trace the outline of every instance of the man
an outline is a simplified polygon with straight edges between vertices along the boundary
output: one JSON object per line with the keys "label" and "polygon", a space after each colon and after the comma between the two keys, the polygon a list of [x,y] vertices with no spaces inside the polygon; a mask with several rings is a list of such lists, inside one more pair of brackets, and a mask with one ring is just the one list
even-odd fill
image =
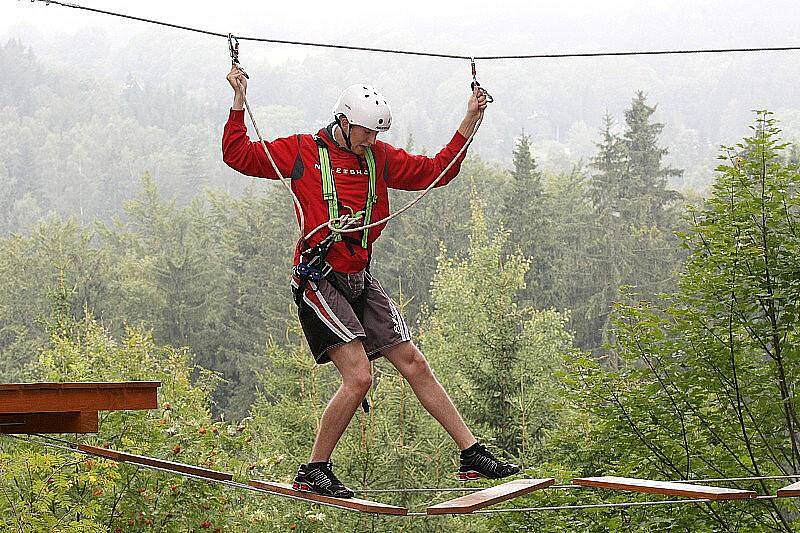
{"label": "man", "polygon": [[[293,486],[297,489],[346,499],[354,493],[335,477],[329,457],[371,386],[370,360],[383,356],[391,362],[409,383],[422,405],[445,429],[462,451],[459,478],[464,481],[478,477],[501,478],[520,472],[516,465],[500,461],[477,442],[411,337],[403,317],[368,268],[373,244],[385,225],[381,225],[357,232],[331,236],[327,227],[305,242],[301,239],[295,252],[292,287],[302,328],[317,364],[333,361],[343,380],[324,412],[308,463],[300,466]],[[306,217],[302,235],[343,214],[359,215],[361,226],[389,215],[388,188],[419,191],[430,185],[462,148],[487,105],[486,98],[477,88],[469,98],[466,115],[452,139],[435,157],[415,156],[376,139],[378,133],[391,127],[391,112],[385,98],[368,85],[354,85],[345,90],[333,110],[333,122],[313,136],[306,134],[280,138],[266,144],[278,169],[290,182]],[[235,65],[226,78],[234,90],[234,101],[222,140],[223,160],[236,171],[252,176],[273,179],[279,178],[260,143],[248,140],[243,109],[248,80]],[[445,185],[458,174],[463,154],[437,185]],[[318,277],[309,276],[312,269]]]}

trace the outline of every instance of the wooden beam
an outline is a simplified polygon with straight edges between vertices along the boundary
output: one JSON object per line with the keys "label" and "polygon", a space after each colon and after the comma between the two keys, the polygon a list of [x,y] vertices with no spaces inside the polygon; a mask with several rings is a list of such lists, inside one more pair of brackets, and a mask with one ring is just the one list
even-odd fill
{"label": "wooden beam", "polygon": [[89,411],[116,410],[153,409],[157,407],[157,392],[160,382],[125,382],[123,383],[34,383],[0,384],[0,413],[37,413],[50,412],[55,413]]}
{"label": "wooden beam", "polygon": [[542,479],[521,479],[508,482],[434,505],[427,508],[427,515],[452,514],[467,514],[479,509],[493,505],[497,503],[521,496],[537,490],[547,488],[556,481],[552,478]]}
{"label": "wooden beam", "polygon": [[233,475],[229,473],[212,470],[186,464],[168,461],[150,457],[130,454],[118,451],[81,444],[77,448],[83,452],[113,460],[118,462],[136,464],[158,468],[164,470],[220,481],[229,481],[233,479]]}
{"label": "wooden beam", "polygon": [[753,491],[683,483],[667,482],[634,478],[629,478],[610,476],[602,477],[580,478],[573,479],[572,483],[581,486],[631,491],[635,492],[718,500],[747,499],[757,497],[757,493]]}
{"label": "wooden beam", "polygon": [[798,481],[780,489],[777,492],[777,497],[796,497],[800,496],[800,481]]}
{"label": "wooden beam", "polygon": [[331,497],[305,492],[295,490],[288,484],[255,480],[249,480],[248,485],[262,491],[280,495],[289,496],[296,498],[366,513],[392,515],[408,515],[408,509],[401,507],[355,498],[348,499]]}
{"label": "wooden beam", "polygon": [[83,412],[53,413],[10,413],[0,414],[0,433],[7,434],[61,433],[96,433],[98,429],[98,411],[85,411]]}

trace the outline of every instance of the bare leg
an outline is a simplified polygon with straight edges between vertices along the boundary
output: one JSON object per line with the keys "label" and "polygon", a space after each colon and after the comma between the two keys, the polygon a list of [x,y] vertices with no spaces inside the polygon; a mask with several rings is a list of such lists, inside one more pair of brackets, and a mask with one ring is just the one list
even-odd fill
{"label": "bare leg", "polygon": [[355,340],[330,350],[328,354],[342,376],[342,384],[329,402],[322,416],[309,462],[320,462],[329,460],[336,445],[344,432],[369,389],[372,379],[369,362],[360,340]]}
{"label": "bare leg", "polygon": [[465,450],[477,441],[464,422],[449,396],[433,373],[426,359],[419,349],[410,340],[384,351],[385,357],[393,364],[409,383],[423,407],[437,420],[450,435],[461,450]]}

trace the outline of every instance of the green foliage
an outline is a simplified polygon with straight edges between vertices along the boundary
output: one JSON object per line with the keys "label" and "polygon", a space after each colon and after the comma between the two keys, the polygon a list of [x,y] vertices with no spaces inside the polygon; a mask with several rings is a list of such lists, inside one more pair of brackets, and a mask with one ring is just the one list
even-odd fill
{"label": "green foliage", "polygon": [[[597,351],[609,338],[611,304],[617,299],[621,288],[626,287],[638,297],[647,298],[673,288],[675,270],[681,258],[674,232],[680,228],[676,215],[675,200],[680,196],[667,188],[667,178],[680,176],[680,171],[663,166],[662,159],[668,152],[657,143],[664,124],[651,122],[656,107],[647,105],[645,96],[640,90],[625,113],[625,129],[621,136],[614,132],[613,118],[606,116],[598,152],[591,162],[595,172],[587,184],[592,203],[592,230],[587,236],[585,252],[590,258],[590,294],[585,299],[584,322],[579,335],[579,345]],[[608,363],[617,364],[613,357]]]}
{"label": "green foliage", "polygon": [[[407,300],[406,312],[412,323],[424,306],[430,304],[430,285],[437,268],[437,259],[441,243],[452,253],[461,253],[468,245],[471,188],[476,188],[487,205],[487,216],[492,219],[499,217],[507,177],[503,171],[475,157],[468,157],[463,164],[459,176],[445,187],[434,190],[412,209],[413,215],[400,217],[389,224],[374,249],[372,269],[390,294],[403,294]],[[395,210],[404,205],[420,193],[391,190],[390,203]]]}
{"label": "green foliage", "polygon": [[[615,349],[624,362],[618,373],[606,373],[593,361],[583,360],[575,367],[571,393],[576,409],[589,408],[588,432],[594,442],[604,439],[600,461],[585,452],[576,451],[587,475],[613,469],[617,474],[660,479],[787,475],[798,471],[797,402],[790,384],[796,381],[800,368],[797,347],[797,303],[800,299],[797,225],[800,220],[800,202],[797,195],[800,171],[781,156],[787,145],[780,140],[780,131],[768,112],[758,112],[752,135],[734,147],[724,147],[712,196],[692,214],[691,225],[682,238],[689,254],[679,291],[655,301],[618,306],[614,321]],[[758,506],[714,505],[649,512],[642,521],[667,520],[674,527],[691,527],[693,531],[740,530],[791,530],[796,508],[790,499]],[[778,482],[734,483],[766,495],[774,492]],[[565,444],[571,441],[572,435],[563,436]]]}
{"label": "green foliage", "polygon": [[[186,351],[155,345],[151,337],[140,330],[130,329],[119,342],[89,315],[76,322],[66,310],[68,294],[58,295],[59,304],[48,327],[50,341],[34,369],[34,378],[41,381],[101,381],[160,380],[159,409],[152,411],[117,411],[102,415],[99,434],[84,441],[91,444],[213,468],[237,469],[240,462],[234,458],[249,437],[244,426],[236,427],[212,419],[210,412],[210,394],[219,382],[215,376],[193,366]],[[241,496],[212,485],[168,477],[163,474],[67,452],[54,452],[36,445],[3,439],[2,443],[0,480],[5,498],[0,501],[4,527],[28,531],[97,531],[138,530],[181,531],[200,529],[204,521],[225,529],[238,527],[244,515],[227,511],[232,505],[235,510],[242,504]]]}
{"label": "green foliage", "polygon": [[0,295],[0,374],[5,381],[30,379],[30,365],[35,362],[36,353],[45,346],[48,340],[45,317],[49,316],[54,295],[62,294],[61,304],[75,314],[81,314],[84,307],[94,308],[103,298],[108,284],[105,267],[108,260],[107,251],[92,247],[90,232],[71,221],[51,221],[40,224],[28,237],[14,235],[0,241],[0,277],[2,284]]}
{"label": "green foliage", "polygon": [[482,205],[473,193],[470,243],[464,259],[448,258],[442,250],[432,289],[433,307],[422,328],[422,345],[467,419],[483,435],[508,453],[523,458],[541,443],[543,431],[553,423],[553,375],[570,349],[571,337],[564,329],[565,316],[551,311],[538,311],[517,305],[514,298],[524,286],[524,278],[530,263],[519,255],[503,256],[508,233],[501,229],[494,236],[490,235]]}

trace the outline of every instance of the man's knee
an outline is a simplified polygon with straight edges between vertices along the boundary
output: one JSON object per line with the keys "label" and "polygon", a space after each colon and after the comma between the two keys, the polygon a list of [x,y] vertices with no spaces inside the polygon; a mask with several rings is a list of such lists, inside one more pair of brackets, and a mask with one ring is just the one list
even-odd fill
{"label": "man's knee", "polygon": [[349,376],[349,379],[344,381],[345,385],[352,390],[354,394],[361,396],[365,396],[369,391],[372,384],[372,377],[370,367],[368,366],[363,369],[360,368]]}
{"label": "man's knee", "polygon": [[403,375],[409,380],[432,375],[432,370],[427,360],[420,350],[411,342],[408,342],[398,346],[398,351],[397,364]]}
{"label": "man's knee", "polygon": [[355,394],[365,396],[372,384],[371,367],[363,347],[360,341],[355,340],[331,350],[329,355],[342,376],[344,386],[351,390]]}

